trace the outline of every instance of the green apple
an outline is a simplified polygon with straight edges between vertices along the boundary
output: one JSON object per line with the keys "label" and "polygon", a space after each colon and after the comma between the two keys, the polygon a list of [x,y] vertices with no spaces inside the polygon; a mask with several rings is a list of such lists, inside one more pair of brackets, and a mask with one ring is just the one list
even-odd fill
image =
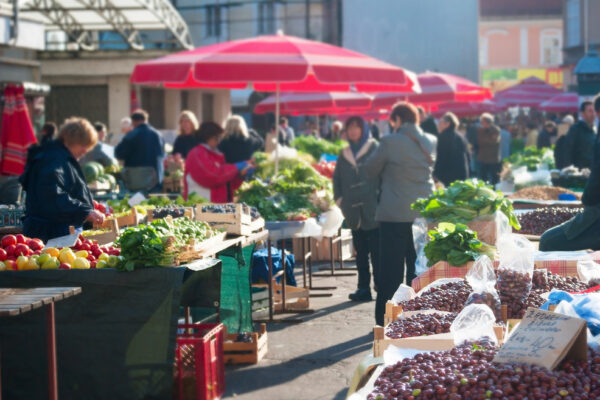
{"label": "green apple", "polygon": [[42,264],[41,269],[45,270],[52,269],[58,269],[60,264],[60,263],[56,257],[51,257],[48,259]]}
{"label": "green apple", "polygon": [[98,269],[105,268],[108,266],[107,262],[104,260],[98,260],[96,264],[96,268]]}
{"label": "green apple", "polygon": [[114,268],[118,265],[118,257],[114,255],[110,255],[108,259],[107,264],[109,267]]}
{"label": "green apple", "polygon": [[51,259],[51,255],[47,253],[42,253],[37,259],[38,264],[41,265],[45,264],[47,261]]}

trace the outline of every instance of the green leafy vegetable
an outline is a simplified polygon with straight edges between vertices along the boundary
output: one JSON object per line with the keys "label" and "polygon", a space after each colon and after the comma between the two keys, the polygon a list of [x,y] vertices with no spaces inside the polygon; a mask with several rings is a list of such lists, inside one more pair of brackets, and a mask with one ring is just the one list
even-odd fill
{"label": "green leafy vegetable", "polygon": [[436,190],[428,199],[419,199],[412,204],[411,209],[419,211],[424,218],[440,222],[467,223],[480,216],[489,215],[499,210],[507,216],[511,226],[518,230],[520,225],[514,213],[512,202],[499,191],[495,191],[492,187],[476,179],[470,179],[463,181],[455,181],[448,188]]}
{"label": "green leafy vegetable", "polygon": [[302,152],[310,154],[315,160],[319,160],[322,154],[326,154],[339,155],[344,148],[349,144],[343,140],[339,140],[332,142],[309,135],[296,137],[292,143],[293,147]]}
{"label": "green leafy vegetable", "polygon": [[477,233],[472,231],[465,224],[440,223],[436,229],[428,232],[430,240],[425,246],[424,251],[428,261],[428,266],[431,266],[440,261],[446,261],[453,266],[461,266],[465,264],[469,261],[473,261],[482,254],[487,254],[492,260],[494,257],[495,248],[482,242],[477,239]]}
{"label": "green leafy vegetable", "polygon": [[534,146],[529,146],[522,151],[514,153],[507,159],[503,160],[509,163],[512,169],[518,168],[526,165],[528,171],[532,172],[537,170],[541,164],[546,164],[550,170],[555,166],[552,149],[546,147],[539,149]]}

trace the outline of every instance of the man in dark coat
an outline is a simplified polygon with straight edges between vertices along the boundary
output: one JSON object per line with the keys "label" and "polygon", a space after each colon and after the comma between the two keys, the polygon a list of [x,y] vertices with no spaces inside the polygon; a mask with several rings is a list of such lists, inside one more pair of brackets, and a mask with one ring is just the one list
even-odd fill
{"label": "man in dark coat", "polygon": [[[596,140],[593,146],[593,163],[591,167],[591,173],[586,184],[581,200],[584,206],[584,211],[568,221],[545,232],[541,237],[539,251],[572,251],[592,249],[593,250],[600,250],[600,141]],[[593,109],[600,119],[600,95],[595,100]]]}
{"label": "man in dark coat", "polygon": [[433,116],[426,114],[423,107],[419,106],[417,108],[419,112],[419,117],[421,122],[420,127],[424,132],[432,134],[437,136],[439,132]]}
{"label": "man in dark coat", "polygon": [[565,162],[567,166],[572,164],[579,169],[592,167],[592,161],[594,154],[594,144],[596,140],[596,134],[594,125],[595,117],[595,111],[592,101],[583,101],[580,107],[581,119],[574,124],[569,130],[566,136],[564,147]]}
{"label": "man in dark coat", "polygon": [[500,128],[493,124],[494,120],[492,114],[484,113],[480,118],[480,128],[478,129],[477,140],[478,145],[477,160],[480,164],[479,173],[479,178],[493,185],[498,183],[502,166],[501,161],[501,149],[500,145],[501,141]]}
{"label": "man in dark coat", "polygon": [[23,224],[23,231],[25,235],[41,239],[45,242],[49,239],[69,234],[69,226],[80,227],[85,220],[100,224],[104,219],[103,215],[94,209],[92,197],[85,180],[77,159],[95,145],[97,138],[95,130],[87,120],[74,118],[67,121],[61,129],[57,140],[49,142],[30,151],[24,173],[20,178],[20,182],[27,194],[26,199],[26,213]]}
{"label": "man in dark coat", "polygon": [[136,110],[131,117],[134,129],[128,133],[115,148],[115,157],[124,162],[124,169],[123,173],[126,186],[131,190],[159,190],[162,183],[164,172],[163,161],[165,157],[164,140],[160,134],[148,123],[148,114],[142,110]]}
{"label": "man in dark coat", "polygon": [[438,137],[437,150],[437,156],[432,176],[447,186],[456,180],[463,180],[469,178],[469,162],[470,160],[466,141],[460,134],[456,132],[459,122],[458,118],[452,113],[446,113],[440,120],[438,125],[440,133]]}

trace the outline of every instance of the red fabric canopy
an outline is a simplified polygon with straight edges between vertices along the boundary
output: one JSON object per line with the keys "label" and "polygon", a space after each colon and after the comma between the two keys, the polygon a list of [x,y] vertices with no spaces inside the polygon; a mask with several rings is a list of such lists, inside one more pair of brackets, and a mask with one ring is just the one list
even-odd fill
{"label": "red fabric canopy", "polygon": [[0,173],[7,175],[19,175],[23,173],[27,157],[27,150],[30,145],[37,142],[24,97],[24,88],[21,86],[7,85],[4,91],[4,96],[5,102],[2,117],[0,165]]}
{"label": "red fabric canopy", "polygon": [[537,107],[543,102],[553,97],[562,93],[562,91],[540,79],[535,77],[530,77],[508,88],[497,92],[494,97],[494,101],[499,105],[505,107],[519,106],[524,107]]}
{"label": "red fabric canopy", "polygon": [[490,100],[488,100],[481,102],[454,102],[442,103],[437,106],[437,110],[433,113],[437,118],[448,112],[453,112],[458,118],[469,117],[474,117],[486,112],[490,113],[494,113],[502,111],[502,108],[500,107],[494,102]]}
{"label": "red fabric canopy", "polygon": [[249,85],[258,91],[275,92],[278,84],[281,92],[296,91],[348,91],[352,89],[362,92],[376,92],[397,91],[412,92],[417,84],[414,75],[403,69],[356,52],[327,44],[285,35],[268,35],[216,44],[177,53],[136,65],[131,78],[131,83],[144,84],[157,84],[172,88],[188,88],[199,87],[242,89]]}
{"label": "red fabric canopy", "polygon": [[490,90],[466,79],[449,74],[432,72],[426,72],[418,75],[418,81],[421,88],[421,93],[385,93],[377,95],[373,102],[374,108],[388,108],[394,105],[398,101],[407,100],[413,103],[426,105],[447,102],[468,102],[483,101],[492,97]]}
{"label": "red fabric canopy", "polygon": [[551,112],[577,112],[579,109],[579,97],[577,93],[572,93],[568,92],[566,93],[562,93],[549,99],[549,100],[543,102],[539,105],[538,109],[542,111]]}
{"label": "red fabric canopy", "polygon": [[[309,112],[312,114],[329,114],[357,109],[370,109],[372,101],[372,96],[363,93],[347,92],[324,92],[322,93],[285,93],[280,96],[280,112],[284,114],[305,114]],[[254,113],[261,114],[275,111],[276,103],[276,95],[271,95],[257,104],[254,109]]]}

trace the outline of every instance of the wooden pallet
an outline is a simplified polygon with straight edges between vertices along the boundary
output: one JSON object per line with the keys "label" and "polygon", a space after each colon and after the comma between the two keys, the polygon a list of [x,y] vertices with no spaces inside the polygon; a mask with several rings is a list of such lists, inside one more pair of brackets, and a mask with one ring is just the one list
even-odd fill
{"label": "wooden pallet", "polygon": [[[292,311],[297,310],[306,310],[311,306],[309,301],[310,297],[309,289],[286,285],[286,303],[285,308]],[[274,282],[273,285],[273,295],[274,311],[280,311],[283,309],[282,304],[282,285]],[[266,288],[268,291],[268,285],[264,284],[253,284],[254,287]]]}
{"label": "wooden pallet", "polygon": [[196,205],[196,220],[210,223],[214,228],[221,229],[230,234],[238,235],[249,236],[254,232],[258,231],[264,228],[265,222],[263,218],[259,218],[253,221],[250,214],[241,203],[235,203],[235,213],[221,213],[203,212],[202,209],[203,205],[201,204]]}
{"label": "wooden pallet", "polygon": [[266,324],[262,323],[258,332],[251,332],[251,342],[236,342],[238,334],[229,334],[225,330],[224,341],[224,360],[225,364],[256,364],[265,357],[268,351],[268,340],[266,328]]}

